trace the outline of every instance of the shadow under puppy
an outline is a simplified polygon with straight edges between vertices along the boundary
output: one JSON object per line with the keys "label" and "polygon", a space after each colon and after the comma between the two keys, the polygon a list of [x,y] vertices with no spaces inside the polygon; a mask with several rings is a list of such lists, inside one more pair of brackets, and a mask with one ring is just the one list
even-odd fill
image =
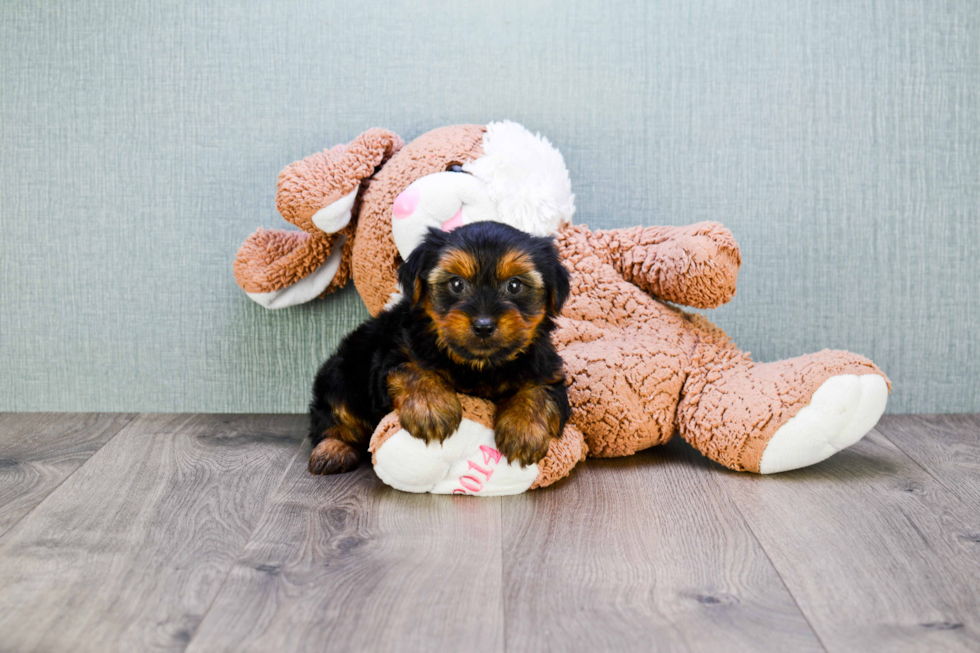
{"label": "shadow under puppy", "polygon": [[549,336],[569,292],[569,278],[551,238],[535,237],[501,223],[479,222],[447,232],[432,229],[399,269],[399,281],[405,295],[397,304],[361,325],[341,342],[335,354],[323,364],[315,378],[310,413],[310,436],[315,445],[308,467],[313,474],[341,473],[357,468],[379,421],[397,408],[403,429],[426,442],[443,441],[456,431],[463,415],[457,392],[489,399],[496,404],[495,440],[498,450],[509,460],[527,467],[546,456],[551,439],[559,438],[570,415],[561,360]]}

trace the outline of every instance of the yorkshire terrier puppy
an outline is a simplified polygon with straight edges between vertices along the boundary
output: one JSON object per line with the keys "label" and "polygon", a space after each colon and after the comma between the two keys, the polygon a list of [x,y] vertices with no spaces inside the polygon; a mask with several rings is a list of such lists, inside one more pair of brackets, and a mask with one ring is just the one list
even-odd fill
{"label": "yorkshire terrier puppy", "polygon": [[361,325],[341,342],[335,354],[323,364],[315,378],[310,413],[310,436],[315,446],[308,463],[311,474],[341,473],[357,468],[378,423],[388,413],[397,408],[403,429],[425,442],[444,441],[459,427],[463,412],[456,392],[490,399],[496,406],[495,443],[507,460],[529,466],[545,457],[551,440],[559,438],[570,415],[561,360],[549,336],[569,292],[569,277],[550,238],[534,237],[501,223],[479,222],[447,232],[432,229],[399,269],[399,281],[405,295],[397,304]]}

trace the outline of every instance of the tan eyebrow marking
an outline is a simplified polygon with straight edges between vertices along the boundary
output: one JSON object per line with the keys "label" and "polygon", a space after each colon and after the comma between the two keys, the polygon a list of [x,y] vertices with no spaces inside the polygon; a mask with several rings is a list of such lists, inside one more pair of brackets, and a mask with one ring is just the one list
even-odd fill
{"label": "tan eyebrow marking", "polygon": [[513,277],[521,277],[534,283],[535,285],[540,286],[543,282],[543,278],[534,265],[533,261],[527,253],[519,250],[510,250],[501,257],[496,267],[496,272],[498,280],[502,282]]}
{"label": "tan eyebrow marking", "polygon": [[478,263],[475,257],[471,253],[458,249],[454,249],[445,253],[440,260],[436,268],[433,272],[433,276],[437,275],[441,277],[450,276],[459,276],[470,281],[476,277],[478,270]]}

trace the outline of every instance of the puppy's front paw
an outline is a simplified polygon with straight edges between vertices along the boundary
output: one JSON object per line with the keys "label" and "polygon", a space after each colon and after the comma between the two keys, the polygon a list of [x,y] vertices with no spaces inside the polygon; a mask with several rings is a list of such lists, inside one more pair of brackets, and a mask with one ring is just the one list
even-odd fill
{"label": "puppy's front paw", "polygon": [[495,442],[499,451],[506,456],[509,462],[517,462],[525,467],[538,462],[547,455],[551,440],[558,438],[561,430],[561,418],[559,408],[549,396],[547,389],[543,386],[530,385],[523,388],[512,397],[498,406],[495,430]]}
{"label": "puppy's front paw", "polygon": [[415,437],[428,443],[433,441],[442,442],[456,431],[462,421],[462,408],[456,393],[446,392],[447,393],[430,394],[426,393],[410,394],[403,400],[399,408],[399,419],[403,428]]}
{"label": "puppy's front paw", "polygon": [[462,408],[458,397],[445,378],[434,372],[423,369],[411,362],[392,371],[388,377],[389,390],[402,427],[413,436],[428,443],[434,441],[442,442],[455,432],[462,419]]}
{"label": "puppy's front paw", "polygon": [[311,454],[308,467],[310,473],[314,474],[323,475],[344,473],[355,469],[359,466],[361,456],[359,451],[350,445],[338,439],[332,438],[326,438],[315,447]]}
{"label": "puppy's front paw", "polygon": [[550,443],[554,436],[543,420],[534,418],[528,419],[514,411],[504,411],[498,418],[494,431],[496,447],[510,462],[517,462],[523,467],[538,463],[547,454]]}

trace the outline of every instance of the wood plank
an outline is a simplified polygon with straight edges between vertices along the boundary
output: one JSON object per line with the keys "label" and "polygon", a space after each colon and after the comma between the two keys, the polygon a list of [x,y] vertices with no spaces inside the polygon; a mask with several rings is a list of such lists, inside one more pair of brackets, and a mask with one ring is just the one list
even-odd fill
{"label": "wood plank", "polygon": [[820,651],[824,650],[728,496],[710,480],[714,473],[693,450],[668,445],[622,459],[589,460],[558,486],[510,498],[503,503],[503,550],[508,651],[702,650],[777,651]]}
{"label": "wood plank", "polygon": [[980,415],[892,415],[883,417],[877,427],[878,431],[927,471],[950,492],[980,511]]}
{"label": "wood plank", "polygon": [[134,414],[65,413],[0,413],[0,536],[36,506],[123,427],[135,418]]}
{"label": "wood plank", "polygon": [[268,496],[297,452],[305,421],[302,416],[142,415],[126,426],[33,511],[10,530],[0,542],[0,650],[99,651],[183,651],[258,520]]}
{"label": "wood plank", "polygon": [[406,494],[384,487],[367,464],[353,473],[332,477],[313,477],[306,471],[308,445],[294,462],[278,490],[274,494],[261,521],[191,643],[187,652],[248,651],[500,651],[503,647],[500,551],[500,500]]}
{"label": "wood plank", "polygon": [[713,478],[728,491],[828,651],[980,651],[980,522],[975,511],[965,505],[879,433],[873,431],[858,444],[811,468],[766,477],[733,473],[718,468]]}

